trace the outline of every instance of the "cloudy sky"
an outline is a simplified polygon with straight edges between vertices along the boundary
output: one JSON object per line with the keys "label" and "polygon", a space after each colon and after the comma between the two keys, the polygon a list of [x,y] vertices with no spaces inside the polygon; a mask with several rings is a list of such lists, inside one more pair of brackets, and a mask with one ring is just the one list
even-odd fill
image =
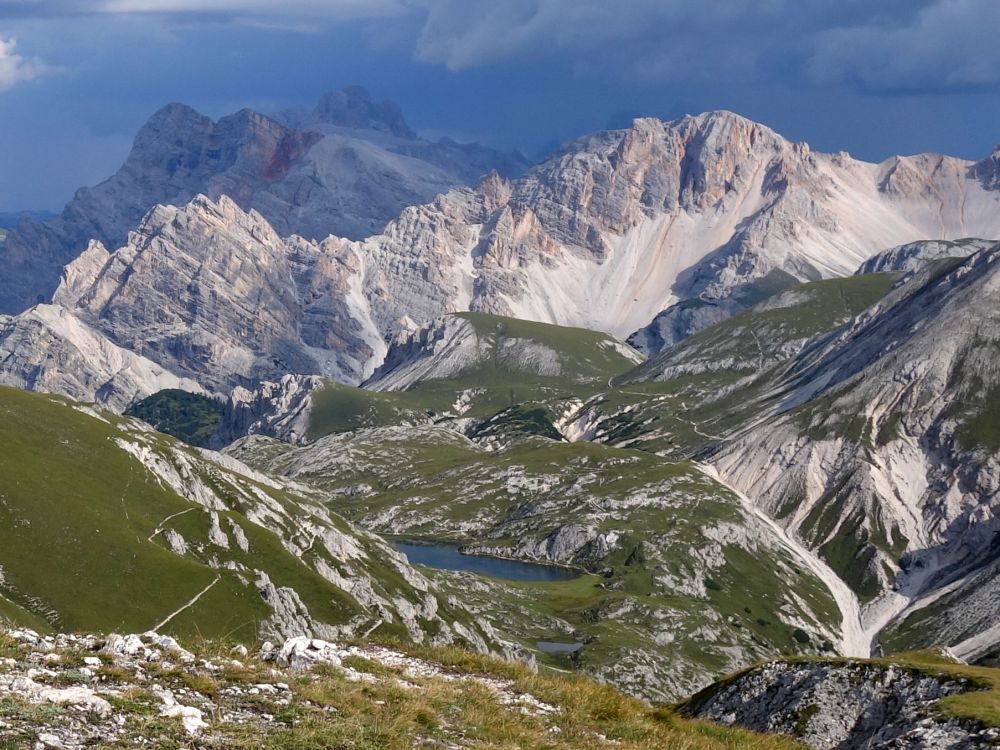
{"label": "cloudy sky", "polygon": [[378,97],[397,100],[417,131],[518,149],[535,158],[560,141],[601,128],[620,126],[637,114],[669,118],[719,108],[735,110],[822,150],[843,150],[876,161],[892,154],[934,150],[979,159],[1000,141],[1000,0],[363,0],[0,0],[0,210],[59,208],[76,187],[106,178],[124,158],[134,132],[153,111],[169,101],[183,101],[216,118],[247,105],[265,112],[312,103],[325,90],[348,84],[364,84]]}

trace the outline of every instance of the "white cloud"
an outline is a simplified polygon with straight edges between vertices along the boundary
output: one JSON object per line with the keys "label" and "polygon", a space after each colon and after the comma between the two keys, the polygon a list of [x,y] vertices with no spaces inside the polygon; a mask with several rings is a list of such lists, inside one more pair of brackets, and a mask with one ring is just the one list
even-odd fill
{"label": "white cloud", "polygon": [[21,0],[0,0],[0,16],[25,17],[61,17],[92,14],[207,14],[256,17],[281,18],[289,15],[336,20],[375,18],[398,14],[406,9],[409,0]]}
{"label": "white cloud", "polygon": [[0,37],[0,92],[7,91],[22,82],[33,80],[50,71],[50,67],[37,58],[25,58],[16,52],[16,40],[12,38],[6,39]]}

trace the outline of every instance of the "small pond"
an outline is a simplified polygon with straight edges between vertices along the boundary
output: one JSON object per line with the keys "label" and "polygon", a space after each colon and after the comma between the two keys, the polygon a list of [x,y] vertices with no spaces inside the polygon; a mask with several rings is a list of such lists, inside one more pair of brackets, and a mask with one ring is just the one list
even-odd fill
{"label": "small pond", "polygon": [[411,563],[447,570],[465,571],[513,581],[552,581],[571,580],[578,576],[577,572],[561,567],[482,556],[461,554],[457,545],[441,543],[425,543],[398,541],[393,541],[392,546],[407,556]]}
{"label": "small pond", "polygon": [[573,642],[568,643],[564,642],[537,641],[536,646],[539,650],[547,654],[562,655],[570,655],[578,652],[583,648],[583,643]]}

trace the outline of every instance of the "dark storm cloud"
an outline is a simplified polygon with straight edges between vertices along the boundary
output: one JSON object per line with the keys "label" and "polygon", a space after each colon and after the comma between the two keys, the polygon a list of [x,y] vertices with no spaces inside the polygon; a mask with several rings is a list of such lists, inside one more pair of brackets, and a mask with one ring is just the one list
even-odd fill
{"label": "dark storm cloud", "polygon": [[873,93],[926,93],[994,89],[1000,86],[1000,46],[996,42],[1000,29],[1000,3],[995,0],[940,0],[909,15],[904,23],[878,18],[862,23],[824,30],[818,35],[814,53],[809,57],[807,75],[812,82],[820,84],[850,84]]}
{"label": "dark storm cloud", "polygon": [[980,159],[1000,136],[991,124],[1000,120],[1000,47],[992,38],[1000,24],[1000,0],[438,0],[0,0],[0,163],[0,209],[58,206],[77,187],[107,177],[124,157],[131,137],[148,116],[166,101],[184,101],[217,118],[245,106],[266,112],[310,104],[324,90],[356,82],[399,102],[416,129],[520,149],[535,156],[554,143],[644,114],[666,118],[718,108],[735,110],[822,150],[848,149],[868,160],[932,149]]}
{"label": "dark storm cloud", "polygon": [[195,16],[292,28],[305,18],[325,23],[362,19],[412,32],[411,42],[416,59],[458,70],[524,58],[562,58],[583,74],[627,76],[636,81],[703,80],[721,77],[775,79],[805,85],[848,85],[875,92],[947,91],[1000,85],[1000,46],[993,41],[1000,24],[1000,3],[995,0],[635,0],[613,3],[601,0],[286,0],[278,4],[271,0],[5,0],[0,3],[0,19],[62,17],[85,14],[133,15],[146,14],[183,18]]}
{"label": "dark storm cloud", "polygon": [[629,77],[648,82],[673,80],[766,79],[801,85],[847,85],[871,92],[895,93],[963,91],[971,87],[1000,86],[1000,46],[995,43],[1000,24],[1000,2],[993,0],[733,0],[718,3],[699,0],[637,0],[613,4],[600,0],[516,0],[500,3],[489,0],[418,0],[427,15],[416,42],[417,59],[446,65],[455,70],[522,57],[566,57],[581,72]]}
{"label": "dark storm cloud", "polygon": [[415,59],[457,70],[524,59],[561,58],[582,75],[624,76],[638,82],[719,80],[773,80],[800,85],[846,85],[873,92],[959,91],[1000,85],[1000,47],[992,39],[1000,25],[1000,3],[995,0],[633,0],[614,3],[602,0],[284,0],[279,4],[269,0],[5,0],[0,3],[0,18],[50,18],[84,14],[121,16],[150,14],[181,19],[199,16],[290,29],[315,30],[303,20],[328,24],[359,19],[409,34]]}

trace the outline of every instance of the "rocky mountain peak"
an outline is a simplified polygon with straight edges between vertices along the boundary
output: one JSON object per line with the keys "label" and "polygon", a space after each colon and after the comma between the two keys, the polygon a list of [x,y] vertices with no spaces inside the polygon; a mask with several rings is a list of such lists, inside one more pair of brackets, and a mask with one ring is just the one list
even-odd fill
{"label": "rocky mountain peak", "polygon": [[[215,122],[184,104],[171,104],[155,113],[137,135],[130,153],[121,171],[110,180],[95,188],[81,190],[67,211],[86,215],[100,226],[87,228],[93,232],[88,239],[97,238],[110,247],[123,241],[128,227],[157,203],[184,203],[201,193],[217,196],[227,195],[242,205],[248,206],[264,185],[281,180],[289,170],[319,139],[318,135],[288,128],[261,114],[245,109]],[[116,211],[109,211],[105,204],[114,196]],[[127,199],[116,195],[128,190]]]}
{"label": "rocky mountain peak", "polygon": [[159,205],[150,210],[122,245],[110,254],[96,243],[65,269],[55,298],[79,319],[120,346],[139,352],[166,370],[203,381],[208,389],[225,393],[235,386],[277,379],[286,373],[319,373],[343,380],[358,379],[374,352],[368,338],[357,336],[357,303],[347,294],[352,273],[349,249],[336,242],[321,247],[298,236],[283,239],[259,212],[244,209],[226,194],[216,199],[200,193],[184,206]]}
{"label": "rocky mountain peak", "polygon": [[681,203],[703,208],[714,205],[728,193],[745,191],[759,174],[762,167],[768,168],[773,157],[793,151],[792,144],[765,126],[728,111],[714,111],[682,119],[667,125],[680,138],[683,150]]}
{"label": "rocky mountain peak", "polygon": [[480,185],[479,190],[483,197],[485,206],[487,210],[492,211],[507,204],[510,200],[513,189],[512,183],[499,174],[496,170],[492,170],[486,177]]}
{"label": "rocky mountain peak", "polygon": [[92,240],[85,251],[65,267],[61,275],[59,285],[53,295],[53,303],[67,308],[71,308],[76,305],[82,295],[88,290],[112,256],[100,241]]}
{"label": "rocky mountain peak", "polygon": [[408,126],[398,105],[392,101],[386,100],[375,102],[368,91],[360,86],[349,86],[338,90],[325,93],[321,98],[313,113],[319,121],[333,125],[357,129],[368,129],[384,131],[402,138],[412,139],[417,137]]}
{"label": "rocky mountain peak", "polygon": [[208,130],[212,122],[210,118],[198,112],[189,105],[178,102],[173,102],[165,105],[151,115],[145,124],[140,128],[134,142],[154,137],[161,132],[169,131]]}
{"label": "rocky mountain peak", "polygon": [[676,131],[689,141],[703,143],[709,147],[722,152],[736,151],[746,153],[758,148],[771,149],[790,146],[790,142],[767,126],[738,114],[727,110],[714,110],[695,115],[688,115],[665,124],[668,129]]}
{"label": "rocky mountain peak", "polygon": [[1000,144],[998,144],[990,155],[972,167],[973,174],[982,182],[984,188],[992,190],[1000,189]]}
{"label": "rocky mountain peak", "polygon": [[325,95],[313,114],[290,112],[275,119],[245,108],[216,122],[184,104],[172,103],[158,110],[138,132],[127,160],[115,174],[97,186],[81,188],[59,216],[47,220],[25,219],[0,244],[0,310],[16,313],[51,297],[63,268],[96,239],[109,248],[120,246],[136,223],[156,204],[184,205],[200,192],[215,199],[226,194],[242,207],[259,211],[282,237],[294,234],[318,240],[333,234],[357,240],[378,233],[407,207],[422,204],[453,188],[476,184],[493,169],[515,178],[529,166],[518,153],[507,154],[475,144],[433,143],[419,138],[409,129],[395,103],[374,101],[364,89],[351,87]]}

